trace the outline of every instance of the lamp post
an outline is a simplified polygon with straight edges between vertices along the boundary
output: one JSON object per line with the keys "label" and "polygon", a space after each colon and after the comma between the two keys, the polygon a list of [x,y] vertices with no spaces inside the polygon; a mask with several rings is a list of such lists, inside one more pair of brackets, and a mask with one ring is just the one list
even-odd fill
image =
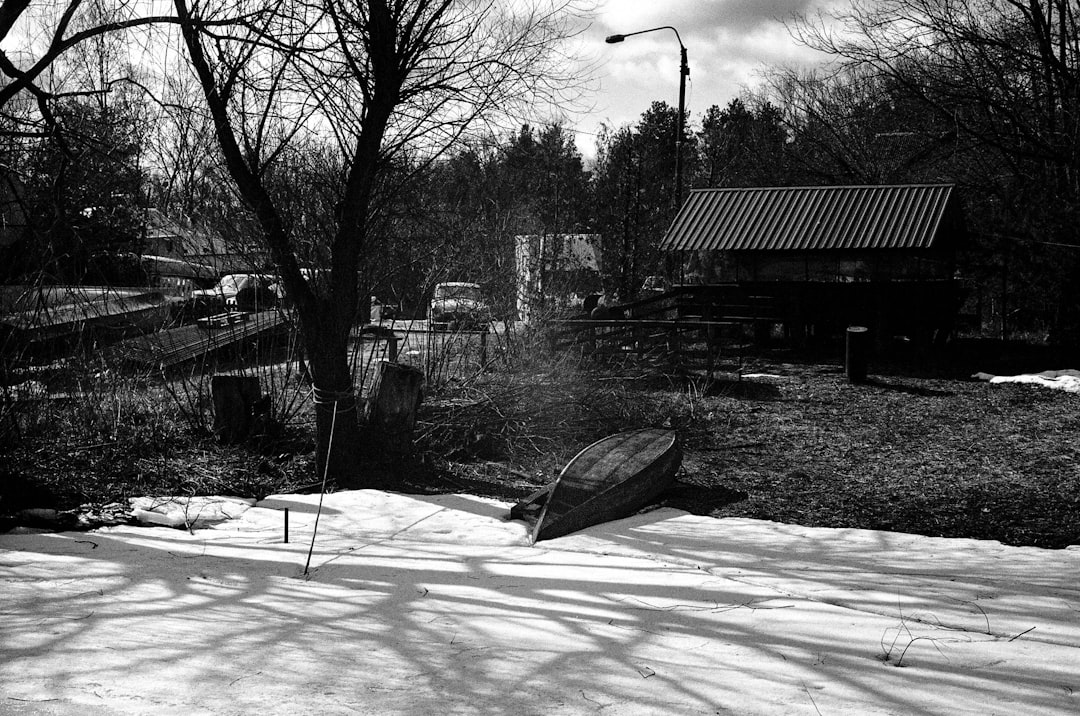
{"label": "lamp post", "polygon": [[621,43],[627,38],[636,35],[667,29],[674,32],[680,47],[680,74],[676,141],[675,194],[674,198],[675,210],[678,211],[681,205],[682,187],[682,174],[683,152],[685,121],[685,92],[686,78],[689,74],[687,51],[676,28],[669,26],[661,26],[645,30],[623,34],[614,34],[607,37],[604,41],[609,44]]}

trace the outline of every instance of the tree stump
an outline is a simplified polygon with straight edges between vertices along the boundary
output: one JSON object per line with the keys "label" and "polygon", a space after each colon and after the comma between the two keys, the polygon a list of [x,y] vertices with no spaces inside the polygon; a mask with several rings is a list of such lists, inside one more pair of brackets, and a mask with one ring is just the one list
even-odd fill
{"label": "tree stump", "polygon": [[376,447],[383,453],[390,456],[404,456],[411,452],[417,410],[422,398],[423,374],[419,369],[401,364],[382,361],[368,400],[366,418]]}
{"label": "tree stump", "polygon": [[266,402],[262,398],[258,377],[221,374],[212,377],[211,390],[214,409],[214,421],[213,430],[216,438],[222,443],[240,443],[252,434],[254,427],[266,411]]}

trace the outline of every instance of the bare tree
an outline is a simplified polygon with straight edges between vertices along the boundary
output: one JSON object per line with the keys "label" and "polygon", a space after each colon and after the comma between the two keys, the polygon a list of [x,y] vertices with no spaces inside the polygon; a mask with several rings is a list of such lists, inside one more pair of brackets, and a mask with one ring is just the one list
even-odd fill
{"label": "bare tree", "polygon": [[116,37],[132,30],[176,22],[172,16],[153,14],[154,4],[143,0],[119,0],[115,2],[101,2],[97,0],[68,0],[58,3],[32,3],[27,0],[0,0],[0,40],[6,40],[4,49],[0,49],[0,114],[15,97],[26,94],[34,98],[37,112],[14,117],[16,127],[6,134],[38,134],[53,126],[52,104],[57,100],[77,94],[107,91],[112,83],[128,79],[123,73],[99,79],[100,86],[95,88],[58,86],[49,73],[63,59],[70,58],[74,51],[89,42],[117,42]]}
{"label": "bare tree", "polygon": [[[82,280],[94,253],[139,250],[142,192],[141,155],[148,125],[138,78],[144,74],[131,60],[126,31],[151,25],[153,18],[136,11],[148,7],[147,3],[111,3],[106,0],[75,0],[65,3],[23,3],[6,0],[0,6],[0,31],[6,39],[0,57],[0,132],[5,138],[1,163],[9,197],[28,218],[9,254],[20,256],[18,271],[31,274],[40,270],[70,280]],[[104,276],[118,275],[107,269]]]}
{"label": "bare tree", "polygon": [[813,183],[848,183],[871,184],[906,182],[937,181],[954,168],[950,162],[968,145],[958,139],[953,123],[945,120],[936,112],[927,112],[923,102],[891,79],[862,67],[847,67],[839,71],[784,69],[773,72],[768,79],[768,94],[780,109],[778,114],[792,140],[785,152],[801,166],[807,180]]}
{"label": "bare tree", "polygon": [[[361,3],[327,0],[302,3],[271,0],[258,4],[239,2],[222,11],[219,3],[173,0],[183,40],[213,121],[224,162],[240,194],[258,220],[264,241],[296,309],[315,387],[318,465],[344,486],[372,485],[374,477],[357,475],[363,455],[347,348],[360,297],[357,279],[366,252],[371,250],[379,208],[376,197],[395,157],[407,147],[434,157],[471,126],[499,112],[525,111],[530,100],[553,96],[573,81],[560,44],[572,32],[569,13],[573,8],[567,0],[535,0],[501,3],[496,0],[375,0]],[[297,258],[297,232],[283,211],[283,199],[267,179],[291,147],[315,137],[331,144],[340,160],[341,174],[330,245],[330,278],[326,290],[304,280]],[[229,16],[246,19],[224,26]]]}
{"label": "bare tree", "polygon": [[833,24],[804,20],[795,29],[805,43],[834,55],[848,66],[884,79],[952,125],[958,136],[971,139],[1009,159],[1017,176],[1036,169],[1056,194],[1075,200],[1080,197],[1080,27],[1075,0],[875,0],[852,0],[850,8],[835,15]]}
{"label": "bare tree", "polygon": [[[1080,342],[1080,290],[1074,276],[1080,268],[1080,236],[1076,229],[1080,215],[1080,6],[1073,0],[855,0],[829,22],[805,21],[796,26],[796,34],[810,45],[834,55],[842,64],[887,82],[902,93],[924,117],[933,116],[936,127],[959,148],[952,159],[954,176],[972,188],[969,215],[1003,275],[1009,270],[1019,298],[1041,297],[1040,306],[1033,309],[1049,317],[1053,328]],[[916,125],[906,141],[926,134]]]}

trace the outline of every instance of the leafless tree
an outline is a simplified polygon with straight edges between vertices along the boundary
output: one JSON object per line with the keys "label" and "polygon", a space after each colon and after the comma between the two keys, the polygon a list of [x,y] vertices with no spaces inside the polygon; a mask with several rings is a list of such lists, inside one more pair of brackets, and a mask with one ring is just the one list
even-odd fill
{"label": "leafless tree", "polygon": [[[357,474],[363,454],[347,349],[360,297],[358,279],[365,253],[371,250],[379,207],[376,197],[393,161],[404,149],[434,157],[470,127],[498,113],[526,112],[531,101],[550,99],[575,82],[561,44],[572,32],[570,0],[372,0],[358,3],[341,0],[240,0],[223,8],[224,3],[173,0],[183,40],[213,121],[224,163],[240,195],[257,218],[264,242],[297,312],[315,388],[318,464],[342,485],[372,485],[372,479]],[[332,146],[340,160],[341,174],[330,246],[330,278],[326,290],[304,280],[297,258],[297,231],[283,211],[281,194],[267,180],[291,147],[318,138]]]}
{"label": "leafless tree", "polygon": [[[1080,5],[1074,0],[854,0],[828,21],[810,20],[796,25],[796,32],[806,43],[833,55],[846,68],[860,70],[897,88],[923,118],[932,118],[938,135],[956,143],[953,173],[971,188],[969,214],[991,259],[1020,278],[1010,278],[1022,300],[1037,295],[1045,298],[1036,310],[1050,316],[1051,331],[1080,342],[1080,291],[1075,276],[1080,267],[1080,236],[1076,228],[1080,219]],[[925,141],[929,136],[917,125],[902,142]]]}
{"label": "leafless tree", "polygon": [[806,20],[795,28],[798,35],[805,43],[832,54],[847,65],[886,79],[953,126],[958,136],[971,138],[1009,160],[1018,175],[1036,168],[1055,193],[1075,203],[1080,195],[1080,8],[1074,0],[854,0],[847,10],[837,13],[830,23]]}
{"label": "leafless tree", "polygon": [[836,70],[785,68],[772,72],[767,81],[767,95],[780,110],[779,114],[792,140],[788,152],[809,182],[839,184],[850,183],[871,184],[936,181],[953,168],[949,163],[969,144],[960,141],[952,123],[933,112],[927,112],[923,103],[889,78],[858,66]]}
{"label": "leafless tree", "polygon": [[[28,0],[0,0],[0,40],[6,40],[4,49],[0,49],[0,114],[15,97],[26,94],[34,99],[37,112],[17,115],[15,127],[5,133],[35,135],[52,126],[54,120],[51,109],[53,102],[66,96],[107,91],[112,83],[124,81],[127,77],[121,74],[98,78],[97,87],[88,88],[84,85],[73,87],[58,81],[52,71],[60,62],[71,59],[88,42],[118,42],[118,37],[127,32],[175,22],[173,15],[155,13],[155,3],[144,0],[118,0],[114,2],[101,2],[97,0],[68,0],[56,3],[33,3]],[[102,52],[90,53],[102,58]]]}

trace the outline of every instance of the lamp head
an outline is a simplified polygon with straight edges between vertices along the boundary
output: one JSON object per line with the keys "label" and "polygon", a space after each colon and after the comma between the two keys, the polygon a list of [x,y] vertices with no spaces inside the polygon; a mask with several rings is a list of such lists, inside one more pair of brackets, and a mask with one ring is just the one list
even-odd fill
{"label": "lamp head", "polygon": [[605,42],[608,44],[614,44],[622,42],[625,40],[625,35],[619,34],[613,34],[605,38]]}

